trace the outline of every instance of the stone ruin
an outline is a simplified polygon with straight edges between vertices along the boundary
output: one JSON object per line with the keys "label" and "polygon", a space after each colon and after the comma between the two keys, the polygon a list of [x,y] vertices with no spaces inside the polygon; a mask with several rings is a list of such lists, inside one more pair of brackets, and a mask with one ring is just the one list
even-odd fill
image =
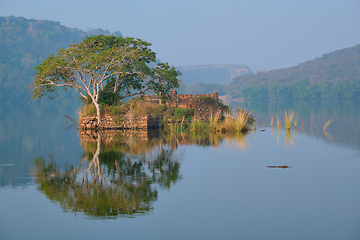
{"label": "stone ruin", "polygon": [[[184,108],[195,108],[195,114],[194,118],[202,121],[206,121],[210,115],[216,116],[220,119],[223,115],[223,112],[221,106],[218,102],[218,92],[214,92],[211,94],[177,94],[177,91],[175,89],[171,90],[171,91],[167,100],[165,100],[163,104],[165,104],[169,107]],[[156,95],[145,95],[144,98],[146,101],[150,101],[155,103],[162,104],[162,99]],[[212,101],[210,100],[215,99]]]}
{"label": "stone ruin", "polygon": [[[206,121],[210,115],[221,119],[223,115],[223,111],[218,101],[218,92],[214,92],[211,94],[177,94],[177,90],[173,89],[164,101],[164,99],[155,94],[153,95],[149,94],[144,96],[144,100],[160,105],[165,104],[169,107],[184,108],[194,108],[195,112],[194,119],[202,121]],[[135,116],[129,113],[120,122],[116,116],[102,116],[102,121],[100,125],[96,127],[96,118],[93,116],[82,116],[79,122],[79,126],[78,128],[83,130],[90,129],[139,129],[158,128],[159,124],[162,119],[158,118],[153,118],[150,116]]]}

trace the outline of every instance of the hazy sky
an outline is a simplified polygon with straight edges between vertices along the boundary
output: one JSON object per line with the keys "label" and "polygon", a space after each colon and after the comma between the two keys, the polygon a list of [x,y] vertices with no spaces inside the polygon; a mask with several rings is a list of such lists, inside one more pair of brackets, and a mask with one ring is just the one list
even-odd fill
{"label": "hazy sky", "polygon": [[59,1],[45,0],[0,0],[0,16],[22,16],[28,18],[55,20],[66,26],[83,29],[88,28],[101,28],[113,31],[121,31],[124,36],[130,36],[143,39],[152,43],[152,47],[160,60],[167,61],[176,66],[212,64],[223,64],[242,63],[247,65],[254,71],[264,69],[268,70],[293,66],[332,51],[360,44],[360,0],[245,0],[126,0],[63,0]]}

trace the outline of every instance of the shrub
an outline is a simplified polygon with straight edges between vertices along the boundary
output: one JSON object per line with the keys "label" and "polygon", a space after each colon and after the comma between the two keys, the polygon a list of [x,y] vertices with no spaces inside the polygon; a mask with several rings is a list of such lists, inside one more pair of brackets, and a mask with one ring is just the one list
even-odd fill
{"label": "shrub", "polygon": [[99,96],[99,103],[102,105],[108,105],[110,106],[115,104],[117,105],[120,101],[121,99],[118,93],[113,93],[113,90],[108,88],[106,88],[102,91],[100,91]]}
{"label": "shrub", "polygon": [[174,115],[174,116],[176,119],[177,120],[185,118],[186,119],[190,119],[194,116],[195,110],[194,108],[179,108],[175,110]]}

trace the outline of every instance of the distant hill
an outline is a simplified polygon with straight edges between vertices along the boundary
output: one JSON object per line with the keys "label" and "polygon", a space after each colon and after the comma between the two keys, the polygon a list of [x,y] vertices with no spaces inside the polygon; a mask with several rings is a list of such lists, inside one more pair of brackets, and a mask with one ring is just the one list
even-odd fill
{"label": "distant hill", "polygon": [[318,98],[352,98],[357,97],[360,93],[360,44],[353,47],[339,50],[326,54],[319,58],[299,64],[293,67],[274,70],[266,72],[262,71],[255,74],[242,75],[233,79],[230,84],[224,85],[223,90],[234,99],[239,97],[253,99],[267,98],[276,99],[293,98],[297,99]]}
{"label": "distant hill", "polygon": [[253,73],[249,67],[243,64],[231,64],[227,65],[221,64],[213,64],[209,65],[200,65],[194,66],[176,67],[182,74],[181,78],[182,80],[182,84],[186,85],[198,83],[214,83],[219,84],[230,83],[231,79],[246,74]]}
{"label": "distant hill", "polygon": [[112,33],[107,30],[97,29],[88,29],[85,31],[74,28],[69,28],[62,25],[58,22],[43,20],[28,19],[21,17],[11,17],[0,17],[0,103],[19,101],[24,101],[27,95],[26,88],[33,81],[34,73],[34,67],[38,65],[47,57],[51,54],[56,52],[60,49],[68,47],[71,44],[80,42],[86,36],[96,35],[100,34],[121,36],[121,32],[116,32]]}

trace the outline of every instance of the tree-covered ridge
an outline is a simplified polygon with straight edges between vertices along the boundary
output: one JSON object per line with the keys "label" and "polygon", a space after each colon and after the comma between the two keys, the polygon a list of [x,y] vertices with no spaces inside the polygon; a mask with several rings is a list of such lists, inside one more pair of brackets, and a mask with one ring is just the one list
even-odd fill
{"label": "tree-covered ridge", "polygon": [[281,83],[271,83],[267,85],[262,84],[258,84],[251,86],[245,87],[240,89],[238,95],[230,95],[235,98],[240,95],[242,98],[249,99],[318,99],[345,99],[360,98],[360,82],[346,79],[341,81],[339,80],[334,83],[324,81],[320,82],[312,82],[308,79],[303,79],[289,84]]}
{"label": "tree-covered ridge", "polygon": [[252,73],[252,70],[247,66],[243,64],[231,64],[227,65],[223,64],[211,64],[207,65],[188,66],[176,67],[182,74],[182,84],[206,83],[214,83],[221,84],[228,83],[234,78],[241,75]]}
{"label": "tree-covered ridge", "polygon": [[[308,61],[289,68],[273,70],[268,72],[260,72],[256,74],[251,74],[239,76],[233,79],[230,85],[224,86],[224,91],[233,97],[254,98],[286,98],[290,97],[297,98],[330,97],[354,97],[360,89],[360,44],[353,47],[335,51],[331,53],[325,54],[321,57],[314,60]],[[306,91],[301,94],[294,93],[294,89],[297,85],[302,86],[304,83],[312,92]],[[309,82],[300,81],[305,79]]]}
{"label": "tree-covered ridge", "polygon": [[28,19],[21,17],[0,17],[0,83],[2,87],[0,90],[0,102],[16,101],[25,99],[26,95],[26,88],[33,80],[34,72],[34,67],[38,65],[51,54],[63,48],[67,47],[71,44],[80,42],[85,36],[89,36],[97,34],[121,36],[120,32],[111,33],[107,30],[97,29],[89,29],[85,31],[74,28],[65,27],[58,22],[43,20]]}
{"label": "tree-covered ridge", "polygon": [[[43,20],[28,19],[21,17],[11,17],[0,17],[0,53],[0,63],[15,63],[16,66],[21,65],[22,67],[27,66],[35,61],[40,62],[42,61],[50,54],[61,48],[64,48],[73,43],[80,42],[85,36],[102,34],[103,35],[111,35],[111,33],[107,30],[105,31],[101,29],[89,29],[88,31],[84,31],[74,28],[65,27],[58,22]],[[121,36],[121,32],[115,32],[113,35]]]}

